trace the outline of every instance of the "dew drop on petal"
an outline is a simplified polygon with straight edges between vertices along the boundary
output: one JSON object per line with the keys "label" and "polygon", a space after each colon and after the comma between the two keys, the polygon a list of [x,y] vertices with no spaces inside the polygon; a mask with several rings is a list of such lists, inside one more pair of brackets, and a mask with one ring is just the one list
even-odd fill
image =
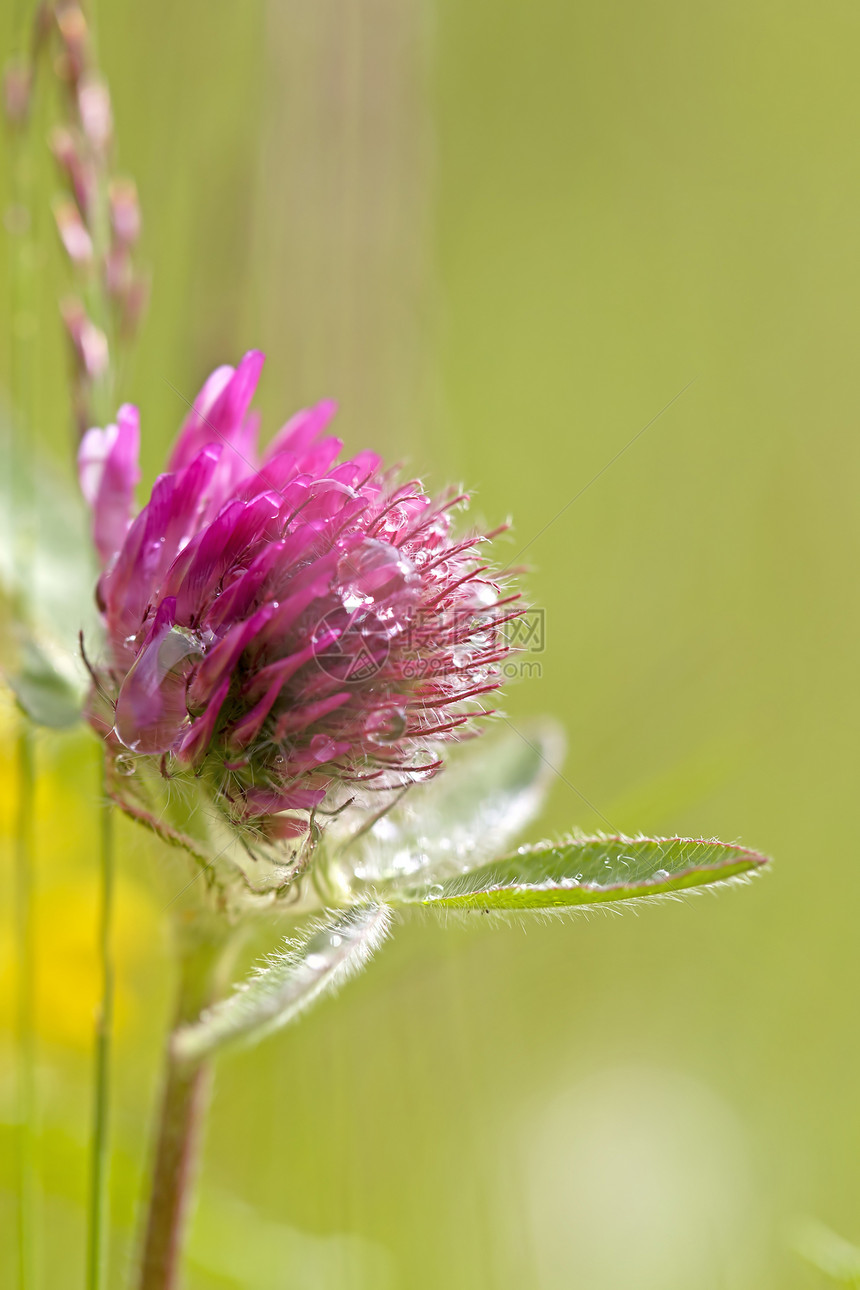
{"label": "dew drop on petal", "polygon": [[323,734],[316,734],[311,740],[309,745],[311,754],[313,758],[316,762],[321,763],[331,760],[335,754],[337,746],[335,742],[330,736]]}
{"label": "dew drop on petal", "polygon": [[397,741],[405,732],[407,724],[407,714],[405,709],[401,707],[390,707],[379,709],[371,714],[365,725],[366,734],[373,744],[384,744]]}

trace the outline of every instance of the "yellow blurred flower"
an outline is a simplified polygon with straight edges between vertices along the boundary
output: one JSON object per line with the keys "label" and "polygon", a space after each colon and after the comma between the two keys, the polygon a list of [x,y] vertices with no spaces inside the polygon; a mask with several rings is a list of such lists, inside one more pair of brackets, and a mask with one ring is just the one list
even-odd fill
{"label": "yellow blurred flower", "polygon": [[[37,963],[36,996],[36,1027],[42,1040],[69,1046],[90,1047],[101,985],[96,943],[99,891],[99,794],[97,750],[89,734],[44,738],[37,733],[36,840],[34,904]],[[14,751],[18,717],[7,695],[0,697],[0,831],[3,859],[0,881],[5,927],[0,942],[0,1031],[10,1031],[15,1025],[14,854],[17,778]],[[148,946],[158,939],[158,917],[152,900],[143,886],[129,879],[120,869],[116,877],[113,941],[116,969],[116,1028],[119,1035],[134,1024],[137,1000],[134,980]]]}

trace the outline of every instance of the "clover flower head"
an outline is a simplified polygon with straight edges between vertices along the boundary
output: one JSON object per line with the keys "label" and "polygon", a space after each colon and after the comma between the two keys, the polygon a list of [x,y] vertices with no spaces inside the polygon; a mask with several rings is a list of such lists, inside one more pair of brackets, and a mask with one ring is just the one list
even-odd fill
{"label": "clover flower head", "polygon": [[156,765],[165,778],[190,774],[206,784],[220,814],[269,842],[304,839],[313,824],[357,801],[368,807],[440,769],[442,745],[476,733],[510,648],[503,625],[518,614],[516,598],[480,559],[480,547],[495,534],[455,533],[453,515],[466,496],[428,497],[419,481],[401,482],[369,451],[341,461],[342,442],[326,433],[336,407],[328,401],[299,413],[280,430],[261,457],[257,451],[258,418],[249,411],[264,355],[250,351],[236,368],[220,367],[205,382],[144,508],[132,519],[133,492],[138,476],[139,423],[135,407],[122,406],[115,425],[85,434],[79,456],[81,488],[91,508],[94,540],[103,569],[96,594],[106,633],[105,657],[94,667],[88,718],[107,743],[110,761],[118,775],[142,762]]}

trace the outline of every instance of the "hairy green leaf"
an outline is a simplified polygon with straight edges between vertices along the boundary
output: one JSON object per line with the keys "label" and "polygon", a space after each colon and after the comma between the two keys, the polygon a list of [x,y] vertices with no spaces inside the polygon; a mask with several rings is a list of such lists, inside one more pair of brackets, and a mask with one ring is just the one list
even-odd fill
{"label": "hairy green leaf", "polygon": [[34,723],[56,729],[67,728],[81,719],[82,692],[60,668],[58,660],[50,657],[46,651],[35,639],[25,637],[16,651],[15,664],[5,670],[6,679],[21,708]]}
{"label": "hairy green leaf", "polygon": [[83,629],[92,645],[99,634],[94,595],[96,576],[83,502],[74,484],[61,478],[41,456],[37,465],[5,421],[0,420],[0,669],[22,708],[36,723],[56,727],[68,726],[79,718],[88,680],[80,655],[78,636]]}
{"label": "hairy green leaf", "polygon": [[347,820],[339,835],[333,829],[330,841],[334,854],[333,873],[343,886],[354,887],[353,876],[377,889],[380,883],[395,885],[405,879],[414,882],[417,876],[430,881],[456,874],[507,849],[540,810],[553,775],[563,756],[564,736],[553,721],[524,722],[522,731],[506,731],[497,736],[490,736],[453,757],[446,771],[428,783],[410,788],[399,805],[378,818],[371,826],[351,831]]}
{"label": "hairy green leaf", "polygon": [[521,848],[517,853],[441,883],[410,888],[396,898],[432,907],[484,910],[558,909],[661,895],[717,883],[754,871],[768,862],[765,857],[741,847],[715,841],[675,838],[634,838],[601,835]]}
{"label": "hairy green leaf", "polygon": [[181,1060],[194,1061],[208,1056],[231,1044],[250,1044],[285,1026],[325,994],[334,990],[363,967],[387,935],[391,915],[390,910],[382,904],[366,904],[353,907],[312,924],[299,939],[289,942],[285,951],[272,956],[246,981],[240,984],[231,995],[205,1012],[198,1021],[180,1029],[174,1037],[174,1051]]}

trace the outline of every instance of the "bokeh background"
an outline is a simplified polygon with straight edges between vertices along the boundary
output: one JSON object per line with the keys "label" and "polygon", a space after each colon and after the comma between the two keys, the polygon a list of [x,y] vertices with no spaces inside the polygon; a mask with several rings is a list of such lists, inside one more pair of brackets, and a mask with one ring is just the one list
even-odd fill
{"label": "bokeh background", "polygon": [[[189,1290],[523,1290],[800,1290],[820,1283],[790,1248],[796,1216],[810,1214],[860,1240],[860,1106],[858,1102],[856,781],[860,262],[859,11],[848,3],[543,0],[512,6],[480,0],[115,3],[99,6],[100,57],[112,83],[122,167],[137,177],[146,223],[141,257],[152,267],[151,311],[121,394],[141,405],[147,482],[207,370],[259,345],[269,354],[259,403],[270,431],[306,400],[337,396],[346,443],[405,460],[432,485],[465,480],[486,519],[516,518],[506,557],[528,544],[530,597],[547,615],[540,675],[509,689],[510,718],[553,712],[567,727],[570,748],[540,829],[612,827],[735,838],[776,855],[774,872],[749,888],[626,914],[498,929],[409,919],[366,974],[288,1033],[221,1062],[188,1261]],[[79,1284],[83,1255],[95,910],[96,749],[85,735],[39,736],[38,869],[41,1276],[45,1290]],[[130,1255],[161,1032],[171,1004],[159,859],[125,829],[117,941],[121,970],[112,1168],[113,1286]],[[69,471],[69,426],[56,300],[65,280],[46,212],[54,182],[46,152],[33,173],[44,203],[39,281],[38,451]],[[0,1129],[8,1146],[12,1121],[10,863],[3,859]],[[4,1147],[0,1192],[0,1284],[13,1284],[13,1173]],[[9,857],[14,779],[6,739],[0,775],[4,856]]]}

